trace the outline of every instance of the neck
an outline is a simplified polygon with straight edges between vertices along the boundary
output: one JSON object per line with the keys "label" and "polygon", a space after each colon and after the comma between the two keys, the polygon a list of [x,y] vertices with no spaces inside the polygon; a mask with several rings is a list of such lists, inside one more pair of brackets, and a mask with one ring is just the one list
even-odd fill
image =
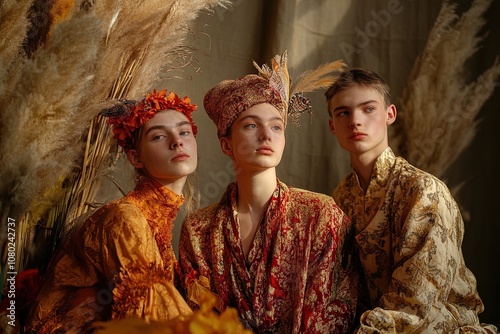
{"label": "neck", "polygon": [[277,186],[276,172],[274,167],[263,171],[250,173],[244,172],[238,173],[236,178],[238,189],[238,198],[237,203],[239,212],[252,212],[259,216],[262,216],[267,206],[267,204]]}
{"label": "neck", "polygon": [[386,147],[376,151],[369,151],[362,154],[353,155],[351,152],[350,157],[351,167],[356,173],[360,182],[360,184],[365,193],[367,191],[373,171],[373,167],[377,158],[382,154]]}

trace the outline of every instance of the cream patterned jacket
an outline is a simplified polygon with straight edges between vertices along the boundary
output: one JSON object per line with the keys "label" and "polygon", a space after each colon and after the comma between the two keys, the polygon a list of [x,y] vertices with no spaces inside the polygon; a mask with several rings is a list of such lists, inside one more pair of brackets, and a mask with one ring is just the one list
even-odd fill
{"label": "cream patterned jacket", "polygon": [[356,333],[498,333],[493,325],[480,325],[478,314],[485,309],[476,289],[476,279],[465,264],[461,249],[464,231],[464,223],[458,207],[445,184],[432,175],[416,168],[400,157],[396,157],[391,149],[387,148],[375,162],[369,186],[364,195],[356,174],[351,172],[332,193],[335,201],[352,220],[355,236],[354,255],[359,262],[360,276],[359,295],[360,323]]}

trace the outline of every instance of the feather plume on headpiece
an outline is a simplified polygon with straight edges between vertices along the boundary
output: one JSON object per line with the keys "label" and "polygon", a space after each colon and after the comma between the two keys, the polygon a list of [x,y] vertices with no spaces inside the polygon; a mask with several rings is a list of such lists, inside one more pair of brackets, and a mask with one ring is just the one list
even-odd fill
{"label": "feather plume on headpiece", "polygon": [[267,64],[263,64],[261,68],[254,60],[253,62],[254,66],[258,71],[261,76],[269,80],[269,85],[278,92],[283,102],[284,110],[288,110],[288,105],[290,93],[290,78],[287,67],[287,51],[285,50],[282,55],[275,55],[271,60],[272,69]]}
{"label": "feather plume on headpiece", "polygon": [[287,52],[285,51],[280,55],[275,55],[271,60],[271,66],[265,64],[260,66],[254,61],[254,65],[259,74],[249,74],[235,80],[224,80],[213,87],[204,95],[204,109],[217,127],[217,134],[219,138],[226,136],[232,124],[241,113],[254,105],[262,103],[269,103],[277,109],[286,125],[289,115],[297,126],[299,116],[305,112],[312,113],[312,107],[310,101],[301,94],[323,88],[327,88],[335,82],[346,65],[340,60],[322,65],[315,70],[305,72],[300,76],[296,85],[291,85],[291,79],[287,67]]}
{"label": "feather plume on headpiece", "polygon": [[347,66],[342,60],[338,60],[321,65],[317,69],[306,71],[299,75],[297,82],[291,85],[291,79],[287,67],[287,52],[286,50],[280,55],[275,55],[271,60],[271,68],[266,63],[261,67],[254,61],[253,63],[261,76],[269,80],[269,85],[279,93],[283,102],[287,115],[291,116],[295,122],[298,118],[304,112],[312,113],[312,107],[310,101],[302,94],[312,92],[319,89],[325,89],[332,85],[338,78],[340,74]]}

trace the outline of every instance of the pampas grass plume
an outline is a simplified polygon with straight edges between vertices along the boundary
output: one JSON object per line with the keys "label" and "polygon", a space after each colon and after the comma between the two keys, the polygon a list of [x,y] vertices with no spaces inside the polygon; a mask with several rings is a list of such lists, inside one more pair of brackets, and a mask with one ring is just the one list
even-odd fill
{"label": "pampas grass plume", "polygon": [[[57,180],[63,175],[70,172],[82,148],[78,143],[87,123],[94,115],[81,113],[78,109],[82,96],[72,93],[84,91],[93,78],[89,74],[94,65],[98,46],[95,36],[101,34],[98,22],[92,16],[84,15],[69,21],[63,22],[54,29],[50,44],[45,48],[38,51],[35,56],[24,64],[20,78],[3,109],[3,120],[4,126],[0,148],[0,193],[5,194],[13,207],[17,208],[18,214],[27,210],[30,204],[35,201],[42,202],[47,201],[48,206],[60,198],[43,198],[43,194],[52,186],[58,184]],[[73,43],[76,39],[81,43]]]}
{"label": "pampas grass plume", "polygon": [[473,2],[469,10],[459,17],[455,12],[456,6],[445,1],[430,33],[428,41],[422,54],[415,63],[408,82],[401,99],[399,116],[401,120],[397,135],[400,153],[416,166],[440,177],[471,142],[476,132],[477,116],[482,106],[493,91],[496,78],[500,76],[500,65],[498,60],[478,78],[468,84],[466,62],[477,50],[482,38],[477,36],[484,23],[483,15],[491,3],[491,0],[478,0]]}
{"label": "pampas grass plume", "polygon": [[[2,217],[15,217],[18,229],[16,270],[21,271],[32,253],[39,250],[54,248],[60,232],[73,216],[69,213],[82,214],[92,204],[99,185],[98,179],[110,170],[110,132],[99,112],[109,99],[126,98],[140,99],[156,83],[160,72],[167,70],[191,51],[183,43],[191,22],[202,10],[208,10],[217,5],[227,5],[230,1],[222,0],[139,0],[91,1],[55,0],[51,2],[0,0],[0,105],[0,208]],[[42,245],[33,245],[36,224],[42,225]]]}

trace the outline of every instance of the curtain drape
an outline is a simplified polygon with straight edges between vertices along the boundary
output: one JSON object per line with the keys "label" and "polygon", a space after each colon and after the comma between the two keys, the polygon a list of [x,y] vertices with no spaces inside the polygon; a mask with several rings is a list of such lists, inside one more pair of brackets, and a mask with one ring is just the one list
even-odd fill
{"label": "curtain drape", "polygon": [[[203,110],[203,96],[207,90],[222,80],[235,78],[255,72],[252,60],[260,64],[267,63],[273,55],[288,50],[289,68],[292,75],[336,59],[342,59],[350,66],[358,66],[375,70],[387,80],[392,90],[393,103],[397,106],[413,65],[422,50],[441,7],[443,1],[379,0],[343,0],[339,1],[317,0],[235,0],[228,9],[217,8],[211,15],[202,15],[192,28],[193,58],[188,66],[164,73],[165,78],[157,87],[170,89],[181,95],[188,95],[199,107],[194,117],[199,129],[198,139],[199,161],[197,173],[203,206],[218,201],[228,183],[233,180],[232,163],[221,153],[214,125]],[[498,124],[500,124],[500,93],[498,83],[494,93],[481,110],[479,129],[473,142],[444,174],[444,180],[450,188],[462,187],[455,194],[458,202],[464,209],[466,229],[463,249],[466,262],[478,279],[478,289],[487,309],[480,317],[484,322],[500,325],[500,285],[500,266],[497,259],[500,255],[497,243],[500,227],[500,220],[495,209],[499,201],[500,175],[496,172],[499,154]],[[338,145],[334,136],[328,132],[328,119],[323,92],[308,94],[314,109],[313,116],[302,115],[300,127],[289,124],[286,136],[286,149],[278,171],[279,178],[289,185],[328,194],[350,170],[348,156]],[[494,0],[485,16],[487,21],[482,33],[487,33],[477,52],[467,65],[472,80],[489,67],[500,52],[500,1]],[[458,14],[469,8],[471,1],[455,0]],[[179,216],[174,236],[175,246],[182,218]]]}

